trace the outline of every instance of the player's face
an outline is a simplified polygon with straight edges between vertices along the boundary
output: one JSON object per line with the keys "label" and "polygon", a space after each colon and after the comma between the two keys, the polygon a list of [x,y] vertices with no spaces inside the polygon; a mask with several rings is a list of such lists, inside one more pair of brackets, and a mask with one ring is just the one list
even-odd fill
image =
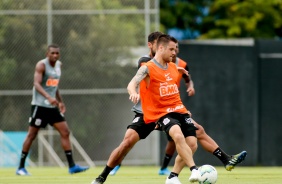
{"label": "player's face", "polygon": [[171,41],[170,41],[168,45],[165,47],[164,48],[163,53],[162,51],[163,60],[168,63],[169,62],[171,62],[176,55],[176,43]]}
{"label": "player's face", "polygon": [[47,56],[50,62],[55,62],[59,59],[60,55],[60,49],[58,48],[51,48],[53,47],[49,48],[48,53],[47,51]]}
{"label": "player's face", "polygon": [[172,60],[172,62],[176,63],[174,62],[176,62],[177,55],[179,52],[178,42],[176,45],[176,53]]}

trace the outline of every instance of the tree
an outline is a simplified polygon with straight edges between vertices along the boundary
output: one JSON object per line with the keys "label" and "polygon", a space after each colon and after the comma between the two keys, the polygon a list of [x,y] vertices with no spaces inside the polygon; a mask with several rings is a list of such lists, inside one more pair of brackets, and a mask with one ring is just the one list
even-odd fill
{"label": "tree", "polygon": [[282,1],[270,0],[266,1],[260,0],[249,0],[245,1],[239,0],[216,0],[211,4],[209,14],[203,19],[200,38],[204,39],[208,38],[270,38],[281,37],[281,33],[282,25]]}
{"label": "tree", "polygon": [[[52,15],[52,24],[53,42],[57,43],[61,48],[61,60],[63,64],[62,69],[63,75],[60,84],[60,89],[104,88],[126,88],[129,79],[134,73],[137,70],[131,66],[123,66],[119,62],[126,58],[130,58],[130,47],[138,45],[141,39],[143,44],[143,36],[137,35],[145,29],[140,29],[144,23],[144,16],[132,16],[128,20],[121,14],[102,14],[96,15],[87,14],[61,15]],[[45,13],[36,15],[30,14],[16,15],[18,14],[0,15],[0,58],[1,62],[0,77],[0,90],[31,90],[33,81],[33,75],[36,62],[45,57],[47,46],[47,17]],[[76,137],[88,139],[92,135],[96,137],[105,136],[101,129],[106,124],[100,123],[92,123],[110,114],[107,109],[103,109],[106,104],[111,104],[112,95],[102,95],[98,98],[80,95],[73,97],[63,97],[68,104],[68,98],[77,102],[73,108],[67,108],[74,113],[67,115],[69,124],[76,130]],[[0,96],[1,105],[0,108],[0,119],[1,129],[6,130],[26,130],[27,123],[30,109],[30,96]],[[103,1],[105,0],[87,1],[53,0],[52,8],[54,11],[61,10],[88,10],[121,9],[126,8],[118,1]],[[46,0],[31,0],[29,1],[0,1],[0,10],[46,10]],[[84,126],[77,125],[83,122]],[[130,4],[130,8],[136,8]]]}
{"label": "tree", "polygon": [[[191,0],[161,0],[161,23],[165,28],[166,33],[170,29],[175,27],[184,32],[188,32],[192,33],[199,32],[199,39],[220,38],[269,38],[282,37],[282,1],[278,0],[270,0],[266,1],[262,0],[201,0],[197,1]],[[194,38],[198,35],[191,36],[186,38]]]}
{"label": "tree", "polygon": [[193,38],[197,35],[200,30],[202,17],[204,17],[206,13],[206,7],[208,7],[210,3],[210,0],[173,0],[175,1],[167,0],[161,0],[160,3],[160,19],[161,23],[165,29],[164,31],[167,32],[171,29],[177,29],[181,31],[185,34],[186,32],[186,38]]}

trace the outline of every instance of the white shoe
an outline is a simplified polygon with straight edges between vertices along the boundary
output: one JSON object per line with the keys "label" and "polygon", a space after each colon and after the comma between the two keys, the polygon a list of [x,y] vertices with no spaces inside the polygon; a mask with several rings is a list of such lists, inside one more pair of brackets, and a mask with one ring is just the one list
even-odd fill
{"label": "white shoe", "polygon": [[189,176],[189,181],[193,183],[194,182],[198,182],[200,179],[200,175],[201,177],[200,172],[198,169],[193,169],[190,178]]}
{"label": "white shoe", "polygon": [[27,176],[31,175],[25,168],[21,168],[16,171],[16,175]]}
{"label": "white shoe", "polygon": [[180,182],[178,177],[174,176],[176,177],[174,177],[170,179],[167,177],[165,184],[181,184],[181,182]]}

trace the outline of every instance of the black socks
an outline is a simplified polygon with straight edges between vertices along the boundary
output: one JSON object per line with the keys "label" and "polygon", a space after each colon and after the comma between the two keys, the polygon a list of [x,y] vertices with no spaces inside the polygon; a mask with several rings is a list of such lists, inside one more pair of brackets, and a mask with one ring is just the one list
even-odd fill
{"label": "black socks", "polygon": [[72,151],[70,150],[66,151],[65,150],[65,154],[69,165],[69,168],[74,167],[72,166],[76,166],[75,165],[73,158]]}
{"label": "black socks", "polygon": [[25,166],[25,161],[27,157],[28,153],[29,152],[23,152],[22,151],[21,156],[20,162],[19,169],[22,168],[26,167]]}
{"label": "black socks", "polygon": [[163,163],[161,167],[161,169],[163,169],[167,168],[170,161],[172,157],[171,155],[166,154],[164,158]]}
{"label": "black socks", "polygon": [[110,167],[106,165],[106,166],[103,171],[100,175],[105,181],[107,177],[113,168]]}
{"label": "black socks", "polygon": [[221,160],[224,165],[228,164],[228,162],[231,156],[230,156],[227,154],[222,150],[221,149],[219,146],[213,153],[217,158]]}
{"label": "black socks", "polygon": [[170,179],[174,177],[178,177],[179,174],[172,172],[171,172],[168,178],[169,179]]}

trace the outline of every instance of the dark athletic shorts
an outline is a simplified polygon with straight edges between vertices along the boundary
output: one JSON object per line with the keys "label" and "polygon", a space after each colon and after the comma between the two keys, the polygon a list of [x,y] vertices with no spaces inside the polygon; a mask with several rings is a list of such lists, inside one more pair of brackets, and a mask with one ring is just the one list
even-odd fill
{"label": "dark athletic shorts", "polygon": [[170,129],[173,125],[179,125],[181,129],[184,136],[185,137],[191,136],[195,136],[196,138],[196,132],[197,128],[195,126],[192,122],[191,118],[190,118],[189,114],[171,113],[169,113],[164,116],[158,121],[158,124],[162,130],[166,132],[167,136],[169,136],[169,133],[168,133]]}
{"label": "dark athletic shorts", "polygon": [[173,141],[173,140],[170,135],[166,134],[162,129],[159,124],[158,128],[154,129],[156,130],[164,132],[166,136],[168,141]]}
{"label": "dark athletic shorts", "polygon": [[127,129],[130,129],[128,128],[135,130],[138,134],[140,139],[145,139],[155,128],[156,124],[154,123],[152,123],[146,124],[143,119],[143,114],[138,113],[134,112],[136,113],[134,118],[132,122],[132,124],[128,125]]}
{"label": "dark athletic shorts", "polygon": [[62,122],[65,121],[64,115],[60,113],[59,109],[57,108],[48,108],[40,106],[32,105],[31,108],[31,115],[29,119],[29,122],[30,126],[41,128],[45,128],[49,123],[52,127],[54,123]]}
{"label": "dark athletic shorts", "polygon": [[165,133],[168,141],[173,141],[172,137],[169,135],[170,134]]}

